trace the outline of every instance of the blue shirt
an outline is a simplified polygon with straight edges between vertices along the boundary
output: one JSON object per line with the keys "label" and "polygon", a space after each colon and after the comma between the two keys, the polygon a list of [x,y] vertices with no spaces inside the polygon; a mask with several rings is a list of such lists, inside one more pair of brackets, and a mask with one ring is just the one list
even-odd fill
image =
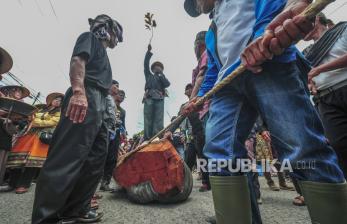
{"label": "blue shirt", "polygon": [[[266,27],[285,7],[287,0],[218,0],[215,4],[213,21],[211,26],[206,35],[206,44],[208,56],[208,69],[203,83],[197,96],[202,96],[211,89],[219,82],[237,68],[241,63],[240,56],[242,52],[251,41],[263,35]],[[273,61],[282,62],[284,63],[296,60],[297,49],[293,46],[285,51],[281,56],[274,57]]]}

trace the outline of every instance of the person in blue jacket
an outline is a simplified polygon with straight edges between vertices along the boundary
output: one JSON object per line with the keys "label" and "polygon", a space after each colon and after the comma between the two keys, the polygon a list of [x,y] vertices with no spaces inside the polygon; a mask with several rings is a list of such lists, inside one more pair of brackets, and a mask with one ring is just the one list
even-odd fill
{"label": "person in blue jacket", "polygon": [[[280,161],[290,161],[290,166],[293,171],[290,175],[299,180],[311,218],[313,223],[347,223],[347,184],[342,172],[337,163],[336,155],[325,139],[323,127],[316,111],[311,103],[305,82],[296,63],[297,50],[292,44],[301,39],[313,28],[313,23],[300,14],[312,1],[303,0],[185,0],[185,8],[189,15],[196,17],[203,13],[212,15],[212,24],[206,36],[206,43],[208,54],[208,70],[198,95],[200,98],[240,65],[245,65],[248,70],[234,80],[227,86],[213,96],[210,108],[210,116],[207,123],[206,132],[206,144],[203,152],[210,160],[209,168],[222,164],[217,161],[232,161],[231,166],[213,170],[210,178],[217,221],[218,224],[240,223],[245,224],[252,223],[251,199],[246,175],[242,172],[230,171],[240,159],[248,158],[244,144],[259,114],[268,125],[273,143],[278,150]],[[185,114],[196,110],[195,98],[185,109]]]}

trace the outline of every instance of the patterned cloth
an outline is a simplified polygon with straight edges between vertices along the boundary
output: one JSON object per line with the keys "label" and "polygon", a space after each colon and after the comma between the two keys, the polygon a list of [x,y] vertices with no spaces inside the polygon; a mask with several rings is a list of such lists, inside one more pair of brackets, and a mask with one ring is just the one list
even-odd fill
{"label": "patterned cloth", "polygon": [[47,157],[49,145],[42,143],[39,138],[40,134],[44,131],[52,133],[60,118],[61,113],[58,111],[54,113],[44,112],[39,112],[35,114],[35,118],[33,124],[37,127],[31,129],[29,133],[19,138],[14,145],[9,155],[7,163],[7,167],[15,168],[26,167],[34,167],[41,168]]}
{"label": "patterned cloth", "polygon": [[261,135],[259,134],[257,134],[256,137],[256,160],[259,161],[266,159],[267,160],[273,160],[272,152],[271,149],[271,145],[263,139]]}
{"label": "patterned cloth", "polygon": [[[197,77],[199,73],[203,70],[207,71],[207,67],[208,61],[207,52],[205,51],[201,56],[198,63],[197,67],[193,70],[192,77],[192,85],[195,86]],[[209,108],[210,102],[209,100],[205,102],[202,109],[199,111],[199,115],[200,121],[207,113]]]}
{"label": "patterned cloth", "polygon": [[119,42],[123,42],[123,29],[121,25],[115,20],[108,16],[103,14],[98,16],[94,19],[89,19],[90,29],[91,32],[94,33],[97,38],[101,40],[105,40],[109,41],[110,39],[110,35],[107,31],[111,31],[116,34],[117,38]]}
{"label": "patterned cloth", "polygon": [[98,28],[98,29],[93,32],[96,37],[100,40],[103,40],[110,41],[111,37],[109,33],[107,31],[105,26],[101,27]]}
{"label": "patterned cloth", "polygon": [[26,167],[38,167],[38,168],[42,167],[45,160],[47,156],[49,145],[43,144],[39,138],[38,133],[31,133],[33,134],[28,134],[22,137],[17,141],[15,146],[10,153],[7,164],[7,167],[15,168]]}

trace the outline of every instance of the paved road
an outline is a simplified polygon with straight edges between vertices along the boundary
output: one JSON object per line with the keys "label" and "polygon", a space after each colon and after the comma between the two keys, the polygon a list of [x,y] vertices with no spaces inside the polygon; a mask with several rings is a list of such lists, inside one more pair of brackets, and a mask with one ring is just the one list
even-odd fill
{"label": "paved road", "polygon": [[[196,181],[192,194],[187,202],[177,205],[158,205],[154,204],[145,206],[133,204],[126,199],[124,195],[118,194],[103,193],[104,197],[101,201],[101,209],[106,213],[102,224],[196,224],[205,224],[205,218],[213,215],[212,197],[210,192],[206,193],[202,193],[198,192],[198,182]],[[270,191],[266,186],[264,180],[261,178],[262,191],[264,204],[260,206],[264,224],[308,224],[310,223],[306,207],[296,207],[291,204],[293,197],[297,195],[293,192],[284,191],[276,192]],[[11,193],[0,194],[0,224],[29,224],[33,197],[34,185],[27,194],[22,195],[18,195]]]}

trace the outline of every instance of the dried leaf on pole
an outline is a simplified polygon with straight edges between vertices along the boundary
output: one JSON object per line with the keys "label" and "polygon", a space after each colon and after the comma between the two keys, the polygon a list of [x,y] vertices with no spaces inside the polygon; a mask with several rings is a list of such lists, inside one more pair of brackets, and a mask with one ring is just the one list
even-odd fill
{"label": "dried leaf on pole", "polygon": [[151,33],[151,35],[150,39],[149,44],[151,44],[154,34],[154,30],[157,26],[157,22],[153,19],[154,15],[154,14],[148,12],[148,13],[145,14],[145,29],[149,30]]}

